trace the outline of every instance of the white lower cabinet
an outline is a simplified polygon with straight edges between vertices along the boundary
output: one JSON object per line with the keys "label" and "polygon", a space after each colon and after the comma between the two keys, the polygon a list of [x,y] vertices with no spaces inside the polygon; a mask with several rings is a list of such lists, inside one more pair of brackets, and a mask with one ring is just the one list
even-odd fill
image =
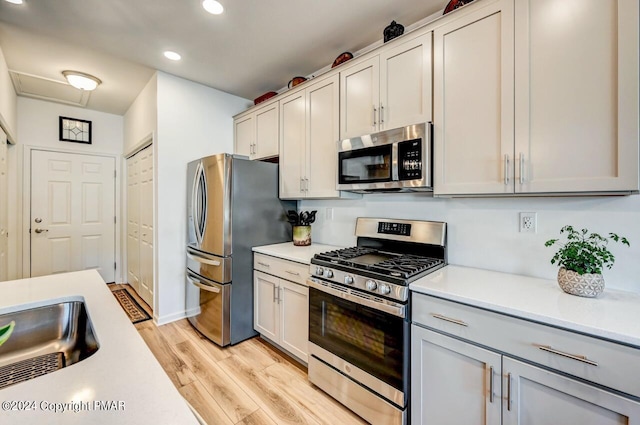
{"label": "white lower cabinet", "polygon": [[640,350],[587,336],[440,299],[413,293],[411,356],[411,423],[430,425],[484,424],[499,425],[540,425],[573,424],[587,425],[632,424],[640,423],[640,384],[637,377]]}
{"label": "white lower cabinet", "polygon": [[256,270],[254,270],[254,329],[264,337],[304,362],[308,362],[308,287],[285,279]]}

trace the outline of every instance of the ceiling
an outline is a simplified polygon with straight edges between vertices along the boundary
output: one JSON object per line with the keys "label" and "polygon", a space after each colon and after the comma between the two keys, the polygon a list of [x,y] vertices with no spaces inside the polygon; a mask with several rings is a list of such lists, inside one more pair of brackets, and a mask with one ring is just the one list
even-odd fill
{"label": "ceiling", "polygon": [[[449,0],[220,0],[226,11],[217,16],[206,13],[198,0],[27,0],[20,6],[0,0],[0,45],[10,70],[64,82],[61,71],[67,69],[77,70],[94,75],[104,82],[90,96],[86,108],[123,115],[156,69],[252,100],[266,92],[283,88],[293,76],[305,76],[325,67],[344,51],[355,52],[382,39],[382,31],[393,19],[406,26],[442,10]],[[161,53],[166,50],[173,50],[183,55],[180,62],[169,61]]]}

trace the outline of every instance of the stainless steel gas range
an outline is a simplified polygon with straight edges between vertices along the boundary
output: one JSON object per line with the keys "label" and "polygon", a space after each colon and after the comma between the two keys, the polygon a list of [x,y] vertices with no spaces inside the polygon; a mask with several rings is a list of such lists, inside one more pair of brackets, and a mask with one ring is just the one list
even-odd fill
{"label": "stainless steel gas range", "polygon": [[444,266],[447,260],[446,239],[446,223],[439,222],[370,218],[358,218],[356,225],[357,246],[315,255],[311,262],[311,276],[308,281],[309,289],[309,358],[308,369],[310,381],[366,420],[377,425],[406,424],[409,395],[409,343],[410,327],[408,306],[409,294],[409,283]]}

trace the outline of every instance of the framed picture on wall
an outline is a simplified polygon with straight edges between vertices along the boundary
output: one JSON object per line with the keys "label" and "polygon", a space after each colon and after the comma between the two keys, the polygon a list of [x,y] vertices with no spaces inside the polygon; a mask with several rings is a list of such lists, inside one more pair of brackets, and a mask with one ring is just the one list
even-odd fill
{"label": "framed picture on wall", "polygon": [[67,117],[59,116],[59,139],[60,141],[81,143],[90,144],[92,143],[92,122],[90,121]]}

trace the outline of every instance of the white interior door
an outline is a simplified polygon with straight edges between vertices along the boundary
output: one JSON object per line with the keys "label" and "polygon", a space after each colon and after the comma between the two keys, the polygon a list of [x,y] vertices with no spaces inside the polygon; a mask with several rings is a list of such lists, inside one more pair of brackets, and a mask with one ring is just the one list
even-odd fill
{"label": "white interior door", "polygon": [[139,153],[140,157],[140,186],[139,207],[140,249],[139,253],[140,269],[140,281],[138,293],[149,306],[153,306],[153,212],[154,208],[153,193],[153,151],[150,146]]}
{"label": "white interior door", "polygon": [[115,278],[115,159],[108,157],[34,150],[31,153],[31,215],[30,219],[31,235],[31,276],[37,276],[96,268],[106,282],[113,282]]}
{"label": "white interior door", "polygon": [[140,180],[140,172],[139,168],[140,159],[139,155],[135,155],[127,160],[127,282],[133,287],[136,292],[139,292],[140,271],[139,252],[139,234]]}

